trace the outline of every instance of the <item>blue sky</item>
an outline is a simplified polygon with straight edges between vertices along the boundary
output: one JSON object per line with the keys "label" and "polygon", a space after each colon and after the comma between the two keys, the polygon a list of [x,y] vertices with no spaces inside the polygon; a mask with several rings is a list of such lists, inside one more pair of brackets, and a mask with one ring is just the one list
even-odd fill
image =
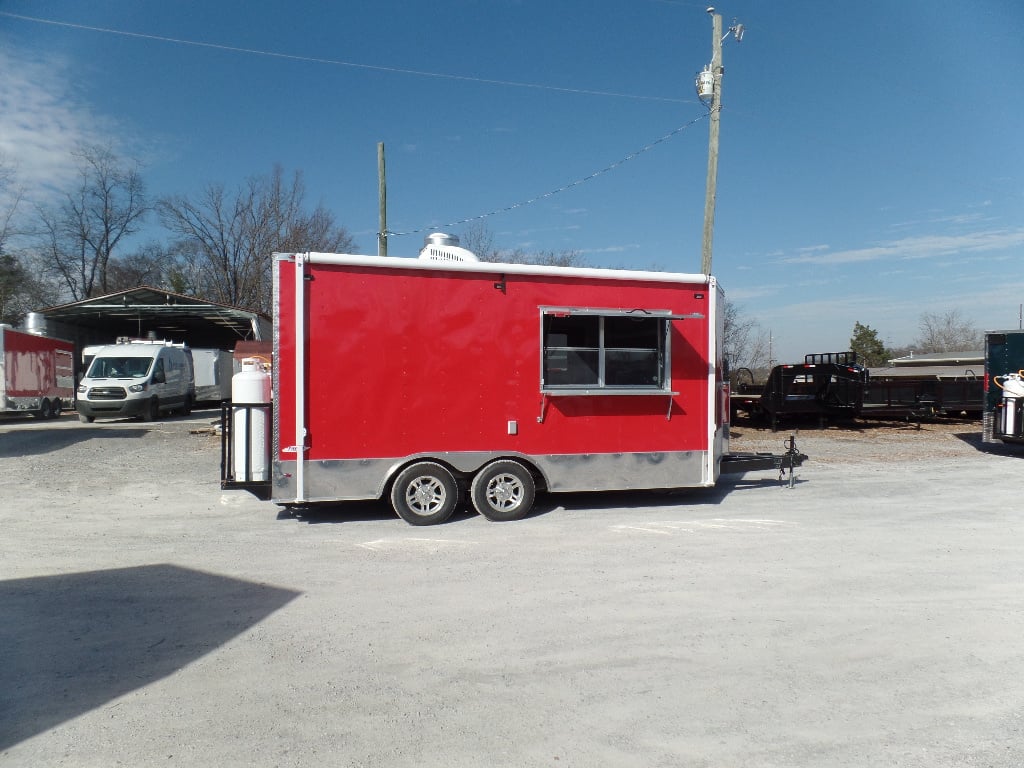
{"label": "blue sky", "polygon": [[[353,234],[362,253],[377,252],[377,142],[387,146],[389,230],[416,233],[390,239],[391,255],[416,255],[426,231],[464,231],[460,221],[499,211],[482,219],[502,248],[579,251],[595,266],[699,272],[708,142],[706,110],[695,96],[693,79],[711,57],[711,21],[704,3],[685,0],[465,0],[283,3],[264,0],[151,2],[147,0],[0,0],[0,146],[35,199],[73,183],[70,150],[78,141],[111,144],[123,155],[141,158],[150,194],[198,194],[209,182],[234,186],[277,165],[304,173],[310,203],[322,202]],[[742,43],[727,38],[713,270],[733,300],[772,335],[777,360],[846,348],[855,321],[872,326],[890,345],[910,344],[922,313],[956,309],[980,328],[1016,327],[1024,290],[1024,151],[1024,5],[1019,0],[811,2],[734,0],[717,6],[727,28],[736,20],[747,28]],[[149,237],[164,236],[154,220]]]}

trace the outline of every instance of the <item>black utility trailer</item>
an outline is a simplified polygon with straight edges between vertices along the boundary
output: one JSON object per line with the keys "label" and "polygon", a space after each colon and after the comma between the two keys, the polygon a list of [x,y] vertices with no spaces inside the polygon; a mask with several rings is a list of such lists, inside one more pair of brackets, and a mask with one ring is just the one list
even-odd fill
{"label": "black utility trailer", "polygon": [[793,417],[816,417],[821,424],[835,420],[853,419],[860,415],[869,381],[868,370],[858,364],[855,352],[836,352],[806,355],[803,364],[784,364],[773,367],[757,401],[757,409],[769,420],[773,430],[777,429],[781,420]]}
{"label": "black utility trailer", "polygon": [[962,414],[973,416],[981,413],[983,406],[983,382],[982,371],[963,366],[942,365],[936,366],[871,368],[870,373],[870,386],[863,405],[862,416],[868,418],[901,418],[921,420],[933,417],[956,417]]}

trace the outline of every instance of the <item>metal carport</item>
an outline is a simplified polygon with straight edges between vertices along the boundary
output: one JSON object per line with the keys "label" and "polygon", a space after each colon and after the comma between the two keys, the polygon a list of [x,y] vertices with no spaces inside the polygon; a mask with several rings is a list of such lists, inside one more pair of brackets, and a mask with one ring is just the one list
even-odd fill
{"label": "metal carport", "polygon": [[271,325],[268,318],[255,312],[147,286],[134,288],[71,303],[38,310],[35,315],[42,318],[47,335],[73,341],[79,350],[88,345],[113,343],[120,337],[157,339],[163,341],[183,342],[194,348],[210,348],[233,350],[238,341],[256,341],[269,339]]}

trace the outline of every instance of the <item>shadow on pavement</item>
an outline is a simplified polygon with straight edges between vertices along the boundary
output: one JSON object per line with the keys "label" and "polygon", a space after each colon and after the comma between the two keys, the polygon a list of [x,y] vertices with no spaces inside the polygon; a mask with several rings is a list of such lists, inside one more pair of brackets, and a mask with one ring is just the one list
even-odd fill
{"label": "shadow on pavement", "polygon": [[13,580],[0,582],[0,740],[1,750],[169,675],[239,635],[294,599],[299,592],[164,564]]}
{"label": "shadow on pavement", "polygon": [[[769,471],[722,475],[714,487],[649,490],[554,493],[538,493],[534,507],[524,519],[539,517],[560,510],[574,510],[639,509],[677,505],[684,506],[719,505],[730,493],[786,487],[789,482],[788,474],[784,481],[780,481],[776,473]],[[316,503],[301,509],[281,510],[278,514],[278,520],[295,519],[308,524],[329,524],[394,520],[396,527],[405,525],[392,509],[389,503],[383,500]],[[476,511],[467,504],[462,504],[443,525],[455,524],[476,517]],[[797,475],[794,485],[798,486],[806,482]]]}
{"label": "shadow on pavement", "polygon": [[120,429],[114,430],[83,426],[76,429],[38,429],[30,431],[10,432],[0,434],[0,458],[19,457],[46,454],[92,439],[139,439],[147,433],[147,428]]}
{"label": "shadow on pavement", "polygon": [[979,452],[1003,456],[1024,457],[1024,444],[996,442],[998,443],[984,443],[980,428],[976,431],[961,433],[956,433],[954,436],[974,448]]}
{"label": "shadow on pavement", "polygon": [[[730,494],[747,490],[778,488],[788,484],[788,476],[785,483],[780,483],[776,475],[758,472],[758,476],[748,477],[742,474],[722,475],[714,487],[706,488],[686,488],[674,489],[548,494],[539,497],[536,506],[531,516],[541,515],[561,509],[591,509],[595,510],[618,509],[639,509],[672,506],[699,506],[718,505]],[[806,482],[797,477],[795,484],[799,485]]]}

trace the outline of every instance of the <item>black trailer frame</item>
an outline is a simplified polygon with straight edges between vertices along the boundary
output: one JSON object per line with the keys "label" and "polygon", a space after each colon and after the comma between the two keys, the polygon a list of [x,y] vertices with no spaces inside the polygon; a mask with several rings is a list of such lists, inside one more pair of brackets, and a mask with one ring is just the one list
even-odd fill
{"label": "black trailer frame", "polygon": [[829,420],[856,418],[861,412],[869,381],[868,369],[858,364],[856,352],[807,354],[803,364],[784,364],[773,367],[759,399],[759,407],[770,421],[772,429],[776,430],[781,419],[796,416],[816,416],[821,424]]}

